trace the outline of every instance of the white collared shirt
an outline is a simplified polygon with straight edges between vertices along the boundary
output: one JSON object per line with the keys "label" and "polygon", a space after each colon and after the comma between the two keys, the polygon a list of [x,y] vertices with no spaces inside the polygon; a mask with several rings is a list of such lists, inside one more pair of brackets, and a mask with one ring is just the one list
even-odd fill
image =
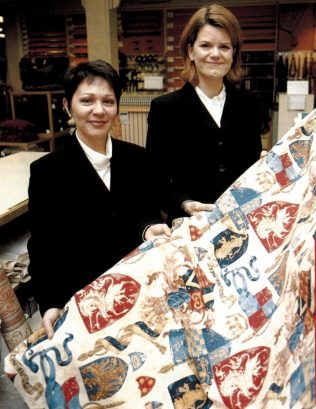
{"label": "white collared shirt", "polygon": [[94,150],[89,147],[78,138],[77,133],[76,135],[77,139],[85,153],[87,157],[95,169],[106,186],[110,190],[111,171],[110,162],[112,155],[112,141],[110,135],[108,136],[106,146],[106,154],[102,154]]}
{"label": "white collared shirt", "polygon": [[221,90],[220,94],[212,98],[209,98],[200,88],[196,86],[195,89],[197,93],[197,94],[208,111],[211,115],[219,127],[221,126],[221,119],[223,111],[226,98],[226,92],[225,85],[223,85],[222,92]]}

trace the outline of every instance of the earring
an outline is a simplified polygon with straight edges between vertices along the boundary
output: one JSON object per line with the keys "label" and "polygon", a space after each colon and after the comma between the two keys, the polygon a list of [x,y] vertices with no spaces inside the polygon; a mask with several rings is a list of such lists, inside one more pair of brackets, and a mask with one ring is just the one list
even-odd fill
{"label": "earring", "polygon": [[68,108],[69,107],[64,107],[64,110],[67,114],[69,118],[67,121],[67,123],[70,127],[74,127],[75,125],[74,119],[73,119],[71,114]]}
{"label": "earring", "polygon": [[67,124],[71,127],[74,127],[75,126],[75,122],[73,118],[70,116],[71,117],[67,120]]}

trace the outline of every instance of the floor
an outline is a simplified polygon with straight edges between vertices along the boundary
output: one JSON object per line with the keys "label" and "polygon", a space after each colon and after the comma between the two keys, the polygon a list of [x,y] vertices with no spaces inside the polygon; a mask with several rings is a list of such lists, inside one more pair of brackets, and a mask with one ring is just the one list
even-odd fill
{"label": "floor", "polygon": [[[9,260],[16,260],[20,254],[27,252],[26,244],[29,237],[28,222],[27,214],[5,225],[0,227],[0,264],[1,264]],[[0,409],[27,409],[28,407],[24,402],[16,390],[11,382],[4,373],[4,358],[9,352],[2,336],[0,335],[1,350],[0,361]],[[29,318],[29,322],[32,329],[35,330],[40,326],[41,317],[38,310]],[[23,292],[26,292],[23,288],[24,283],[19,289],[17,293],[23,297]]]}

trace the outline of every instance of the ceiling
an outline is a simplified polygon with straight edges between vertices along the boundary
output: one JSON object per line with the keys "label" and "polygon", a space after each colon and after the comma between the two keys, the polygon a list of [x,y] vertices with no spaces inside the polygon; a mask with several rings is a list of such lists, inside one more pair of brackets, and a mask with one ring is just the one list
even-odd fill
{"label": "ceiling", "polygon": [[[84,10],[84,5],[87,0],[0,0],[0,13],[3,15],[9,15],[13,16],[20,15],[52,14],[73,13],[82,13]],[[180,8],[195,8],[210,4],[210,0],[119,0],[103,0],[111,3],[115,9],[116,4],[120,4],[119,8],[123,10],[140,9],[149,9]],[[256,5],[260,6],[264,5],[289,4],[300,4],[315,3],[315,0],[228,0],[217,0],[216,2],[223,5],[229,6]]]}

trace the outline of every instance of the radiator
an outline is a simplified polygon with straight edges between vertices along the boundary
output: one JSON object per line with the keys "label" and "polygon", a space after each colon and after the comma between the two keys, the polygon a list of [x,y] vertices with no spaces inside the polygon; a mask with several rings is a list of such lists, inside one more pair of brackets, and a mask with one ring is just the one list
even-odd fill
{"label": "radiator", "polygon": [[136,108],[128,107],[128,109],[124,108],[120,109],[121,135],[121,139],[130,142],[134,143],[141,146],[146,146],[147,126],[147,122],[148,108]]}
{"label": "radiator", "polygon": [[145,146],[146,142],[147,130],[147,116],[149,111],[151,100],[157,95],[139,95],[135,96],[126,94],[122,96],[120,104],[120,139],[130,142],[134,143],[141,146]]}

